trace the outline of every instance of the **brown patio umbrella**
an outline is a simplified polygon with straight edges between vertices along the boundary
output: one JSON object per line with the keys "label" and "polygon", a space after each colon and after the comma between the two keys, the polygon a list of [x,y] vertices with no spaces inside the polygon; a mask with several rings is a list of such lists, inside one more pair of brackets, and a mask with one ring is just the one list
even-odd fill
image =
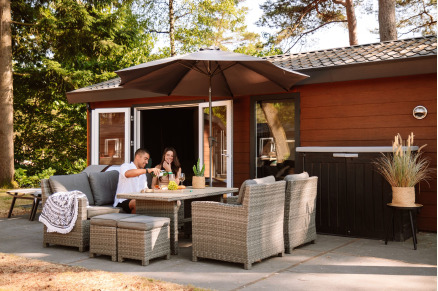
{"label": "brown patio umbrella", "polygon": [[[120,86],[124,87],[167,95],[182,96],[206,96],[208,91],[210,116],[209,123],[209,133],[210,165],[212,164],[212,149],[213,145],[211,115],[211,97],[229,97],[245,95],[276,93],[289,91],[294,84],[309,76],[276,66],[267,60],[246,55],[209,48],[190,54],[153,61],[117,71],[116,72],[121,79]],[[212,186],[212,167],[210,166],[210,186]]]}

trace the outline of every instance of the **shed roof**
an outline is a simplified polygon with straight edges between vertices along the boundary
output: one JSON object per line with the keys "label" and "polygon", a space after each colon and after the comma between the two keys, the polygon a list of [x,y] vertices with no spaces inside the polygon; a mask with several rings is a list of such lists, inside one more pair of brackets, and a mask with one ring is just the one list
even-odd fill
{"label": "shed roof", "polygon": [[[426,36],[421,37],[383,42],[353,46],[291,54],[286,54],[274,56],[266,57],[267,60],[278,66],[292,70],[305,72],[311,76],[308,80],[303,81],[302,83],[313,83],[327,81],[319,76],[306,72],[314,70],[336,68],[358,64],[371,64],[385,63],[387,61],[413,60],[420,57],[432,57],[437,55],[437,36]],[[161,96],[164,94],[159,94],[131,89],[126,89],[120,86],[120,78],[118,77],[110,80],[75,90],[67,93],[67,97],[70,103],[102,101],[149,97]],[[393,72],[398,70],[398,74],[405,74],[410,68],[390,67],[385,70]],[[352,78],[365,78],[361,76],[358,77],[350,71],[343,73]],[[336,78],[330,75],[330,81],[348,80],[344,77]],[[427,72],[424,68],[424,64],[420,64],[416,66],[422,71]],[[387,76],[383,73],[373,77],[384,77]],[[427,70],[436,70],[436,64],[434,64],[432,69]],[[381,68],[375,69],[380,72]]]}
{"label": "shed roof", "polygon": [[278,66],[293,70],[300,70],[347,65],[395,60],[437,55],[437,36],[427,36],[425,37],[414,38],[359,45],[323,50],[292,54],[287,54],[267,57],[265,58]]}

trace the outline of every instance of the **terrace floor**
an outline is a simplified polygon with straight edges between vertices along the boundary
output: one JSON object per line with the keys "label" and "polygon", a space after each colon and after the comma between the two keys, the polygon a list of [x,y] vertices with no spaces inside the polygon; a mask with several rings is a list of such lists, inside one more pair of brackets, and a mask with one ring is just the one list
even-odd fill
{"label": "terrace floor", "polygon": [[75,248],[56,246],[42,248],[43,224],[37,221],[27,221],[28,216],[19,216],[8,219],[4,218],[0,219],[0,252],[38,259],[51,262],[140,276],[182,284],[190,284],[197,287],[219,290],[317,290],[389,290],[437,290],[437,233],[418,233],[418,250],[413,249],[412,239],[402,242],[389,242],[386,246],[383,241],[324,235],[319,235],[315,244],[309,244],[296,249],[283,257],[273,257],[254,264],[252,270],[244,270],[243,265],[203,259],[196,262],[191,262],[191,240],[180,239],[180,252],[178,256],[171,256],[170,260],[158,259],[152,260],[148,266],[142,267],[139,261],[112,262],[108,256],[89,258],[88,252],[81,253]]}

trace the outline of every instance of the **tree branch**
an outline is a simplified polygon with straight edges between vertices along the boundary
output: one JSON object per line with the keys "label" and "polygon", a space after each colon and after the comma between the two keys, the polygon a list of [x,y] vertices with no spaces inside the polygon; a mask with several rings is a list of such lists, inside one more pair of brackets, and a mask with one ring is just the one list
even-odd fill
{"label": "tree branch", "polygon": [[347,5],[346,2],[347,1],[337,0],[332,0],[335,4],[339,4],[344,6],[345,7]]}
{"label": "tree branch", "polygon": [[21,25],[26,26],[34,26],[37,24],[25,23],[19,22],[11,20],[10,23],[13,24]]}
{"label": "tree branch", "polygon": [[329,24],[336,23],[343,23],[348,21],[346,20],[342,20],[344,21],[333,21],[325,23],[311,30],[305,32],[301,34],[300,35],[296,41],[284,52],[287,53],[298,43],[298,41],[306,35],[311,33]]}
{"label": "tree branch", "polygon": [[167,34],[171,32],[168,31],[161,31],[153,30],[149,30],[148,33],[152,33]]}

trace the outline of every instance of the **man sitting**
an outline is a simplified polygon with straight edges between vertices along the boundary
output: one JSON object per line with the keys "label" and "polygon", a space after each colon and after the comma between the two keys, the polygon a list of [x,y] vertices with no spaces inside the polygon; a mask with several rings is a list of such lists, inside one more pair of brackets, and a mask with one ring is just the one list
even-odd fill
{"label": "man sitting", "polygon": [[135,204],[135,200],[127,199],[121,199],[117,198],[117,194],[122,193],[128,193],[139,192],[144,189],[148,188],[146,176],[146,173],[155,173],[158,177],[160,170],[156,168],[151,168],[145,169],[145,167],[148,162],[150,158],[150,154],[148,150],[140,148],[135,152],[134,162],[128,163],[121,164],[118,184],[116,192],[116,196],[114,200],[114,207],[120,207],[127,213],[136,213]]}

